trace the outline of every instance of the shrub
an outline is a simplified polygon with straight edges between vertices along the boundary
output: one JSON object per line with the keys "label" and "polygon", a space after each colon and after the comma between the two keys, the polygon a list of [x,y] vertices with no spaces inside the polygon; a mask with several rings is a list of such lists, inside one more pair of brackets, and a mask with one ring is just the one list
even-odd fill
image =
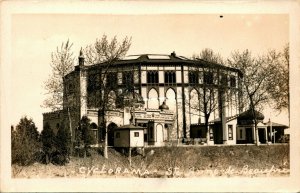
{"label": "shrub", "polygon": [[71,150],[71,137],[69,128],[66,128],[63,123],[61,125],[58,130],[57,135],[55,138],[55,147],[56,151],[54,152],[53,152],[51,156],[54,164],[64,165],[64,164],[68,163]]}
{"label": "shrub", "polygon": [[21,118],[19,123],[16,127],[16,131],[12,126],[11,129],[11,154],[12,164],[16,164],[24,166],[29,165],[37,161],[38,155],[40,151],[39,134],[36,126],[32,119],[28,119],[25,115],[25,117]]}
{"label": "shrub", "polygon": [[50,161],[51,163],[51,155],[55,150],[55,135],[48,122],[44,125],[43,131],[42,129],[41,135],[42,149],[44,154],[43,159],[45,160],[43,160],[47,165]]}

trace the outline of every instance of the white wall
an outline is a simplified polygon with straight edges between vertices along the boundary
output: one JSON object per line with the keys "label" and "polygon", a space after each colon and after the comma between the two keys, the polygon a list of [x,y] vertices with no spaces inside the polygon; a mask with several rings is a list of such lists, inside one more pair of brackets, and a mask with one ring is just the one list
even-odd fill
{"label": "white wall", "polygon": [[[143,130],[130,130],[130,147],[143,147],[144,145],[144,134]],[[139,136],[137,137],[135,137],[135,133],[138,133]]]}

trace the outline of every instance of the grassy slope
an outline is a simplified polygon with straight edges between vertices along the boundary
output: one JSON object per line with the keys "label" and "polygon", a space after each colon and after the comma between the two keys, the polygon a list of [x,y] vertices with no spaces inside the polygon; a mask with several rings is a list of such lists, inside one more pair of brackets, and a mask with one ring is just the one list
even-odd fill
{"label": "grassy slope", "polygon": [[[221,171],[214,174],[214,176],[234,176],[238,174],[229,174],[224,171],[230,167],[237,171],[245,170],[246,165],[251,169],[263,170],[272,168],[285,169],[289,169],[289,145],[268,145],[256,146],[253,145],[249,146],[202,146],[194,147],[190,146],[184,147],[172,147],[150,148],[146,148],[146,156],[136,155],[132,157],[132,163],[130,167],[128,159],[129,158],[112,149],[109,150],[109,159],[107,160],[97,153],[93,151],[92,156],[85,158],[72,157],[70,163],[65,166],[56,166],[51,164],[45,165],[38,163],[27,167],[13,166],[12,175],[16,177],[31,177],[29,178],[42,177],[123,177],[132,176],[132,174],[123,174],[126,167],[130,172],[132,168],[141,170],[141,175],[133,175],[143,177],[183,177],[206,176],[210,174],[206,173],[196,173],[190,174],[191,167],[195,171],[209,171],[216,170]],[[100,170],[105,167],[106,174],[97,173],[97,171],[88,173],[87,170],[93,167]],[[114,174],[117,167],[121,168],[121,174],[116,174],[107,175],[109,169],[113,169]],[[243,176],[263,176],[267,174],[258,175],[252,172],[239,174]],[[176,166],[181,173],[171,173]],[[78,169],[84,166],[84,174],[80,173]],[[270,175],[277,176],[276,171]],[[150,174],[144,173],[146,169]],[[150,150],[154,151],[153,155]]]}

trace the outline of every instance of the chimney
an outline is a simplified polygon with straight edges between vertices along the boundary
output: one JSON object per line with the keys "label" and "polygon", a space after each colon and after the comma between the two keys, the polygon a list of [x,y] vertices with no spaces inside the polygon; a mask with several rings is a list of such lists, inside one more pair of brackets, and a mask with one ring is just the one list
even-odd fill
{"label": "chimney", "polygon": [[172,57],[176,57],[176,54],[174,50],[171,54]]}
{"label": "chimney", "polygon": [[81,47],[80,53],[78,58],[79,62],[79,66],[84,66],[84,59],[85,61],[83,54],[82,49]]}

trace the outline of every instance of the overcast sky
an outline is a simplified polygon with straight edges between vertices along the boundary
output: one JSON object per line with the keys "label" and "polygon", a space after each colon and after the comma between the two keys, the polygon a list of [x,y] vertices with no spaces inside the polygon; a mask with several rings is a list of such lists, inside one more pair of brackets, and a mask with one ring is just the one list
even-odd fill
{"label": "overcast sky", "polygon": [[[233,50],[240,50],[249,49],[255,54],[261,54],[266,52],[270,49],[275,49],[279,51],[289,42],[289,20],[288,15],[280,14],[254,14],[250,15],[232,14],[223,14],[222,18],[217,14],[188,14],[124,15],[78,14],[17,14],[12,16],[11,23],[11,56],[12,68],[10,100],[11,100],[11,124],[16,125],[24,114],[32,118],[41,131],[42,125],[42,113],[48,111],[40,106],[45,98],[43,84],[47,79],[51,72],[50,64],[51,60],[51,52],[68,39],[74,43],[73,48],[74,54],[77,58],[80,48],[92,43],[98,38],[105,34],[110,38],[116,35],[120,40],[126,36],[132,37],[132,46],[127,54],[143,54],[147,53],[160,54],[170,54],[173,50],[179,55],[190,57],[194,54],[198,54],[203,48],[210,48],[219,53],[226,59]],[[275,121],[288,124],[288,117],[286,113],[280,115],[279,118],[274,118],[276,113],[272,113],[272,117]],[[270,113],[265,113],[266,120],[268,120]]]}

